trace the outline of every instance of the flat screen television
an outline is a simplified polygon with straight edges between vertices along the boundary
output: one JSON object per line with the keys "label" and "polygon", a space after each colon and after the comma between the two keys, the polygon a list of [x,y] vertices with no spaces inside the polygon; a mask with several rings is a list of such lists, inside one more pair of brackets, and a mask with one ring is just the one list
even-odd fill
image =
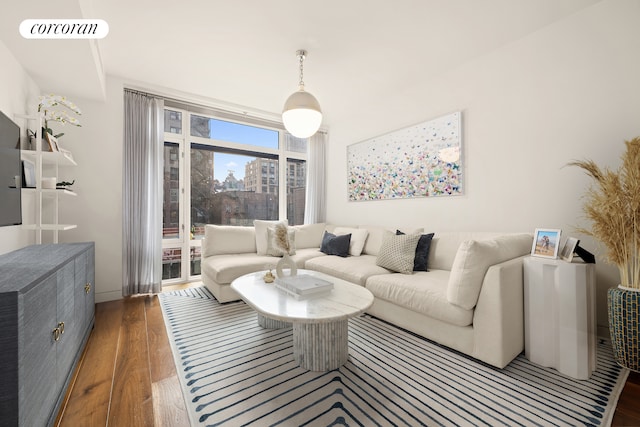
{"label": "flat screen television", "polygon": [[20,151],[20,127],[4,114],[0,111],[0,226],[22,225],[21,200],[22,174],[22,165]]}

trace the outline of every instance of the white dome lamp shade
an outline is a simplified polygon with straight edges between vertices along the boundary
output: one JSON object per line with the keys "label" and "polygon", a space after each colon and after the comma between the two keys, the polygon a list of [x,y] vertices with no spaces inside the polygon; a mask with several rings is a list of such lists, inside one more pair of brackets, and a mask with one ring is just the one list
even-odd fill
{"label": "white dome lamp shade", "polygon": [[305,50],[299,50],[295,53],[299,59],[300,67],[300,78],[298,91],[292,94],[286,101],[283,110],[282,117],[284,126],[289,133],[298,138],[309,138],[317,132],[322,122],[322,114],[319,102],[312,94],[304,90],[303,71],[303,62],[307,54]]}

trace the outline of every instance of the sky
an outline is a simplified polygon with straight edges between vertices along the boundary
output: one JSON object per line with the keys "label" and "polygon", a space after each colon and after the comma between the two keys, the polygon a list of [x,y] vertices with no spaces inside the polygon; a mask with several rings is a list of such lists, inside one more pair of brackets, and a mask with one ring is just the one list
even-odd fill
{"label": "sky", "polygon": [[[240,143],[269,148],[278,148],[278,132],[271,130],[214,119],[209,119],[210,138],[224,141]],[[255,156],[250,156],[222,153],[214,153],[214,178],[222,182],[227,176],[229,170],[233,170],[236,179],[244,179],[245,173],[245,164],[255,159]]]}

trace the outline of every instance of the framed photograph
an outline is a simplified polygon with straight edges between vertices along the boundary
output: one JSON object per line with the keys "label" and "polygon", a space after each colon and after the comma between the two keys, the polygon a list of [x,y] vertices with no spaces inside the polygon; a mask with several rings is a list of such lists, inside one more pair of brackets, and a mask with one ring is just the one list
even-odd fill
{"label": "framed photograph", "polygon": [[58,142],[56,138],[52,135],[45,131],[43,137],[45,141],[46,140],[49,146],[49,151],[55,152],[59,152],[60,150]]}
{"label": "framed photograph", "polygon": [[579,243],[579,239],[574,238],[572,237],[568,237],[565,242],[560,253],[560,258],[568,262],[572,262],[573,256],[576,248]]}
{"label": "framed photograph", "polygon": [[35,164],[34,162],[27,160],[22,160],[23,168],[23,188],[36,188]]}
{"label": "framed photograph", "polygon": [[533,256],[556,259],[558,256],[560,241],[561,229],[542,229],[540,228],[535,230],[534,239],[531,254]]}

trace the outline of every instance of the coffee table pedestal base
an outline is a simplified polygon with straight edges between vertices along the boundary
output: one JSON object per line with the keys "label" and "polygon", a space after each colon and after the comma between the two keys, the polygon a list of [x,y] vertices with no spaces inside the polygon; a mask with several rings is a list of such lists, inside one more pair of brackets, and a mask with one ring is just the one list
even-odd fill
{"label": "coffee table pedestal base", "polygon": [[292,326],[291,323],[273,319],[266,317],[258,313],[257,318],[259,326],[266,329],[275,329],[288,328]]}
{"label": "coffee table pedestal base", "polygon": [[348,359],[348,320],[343,321],[323,323],[293,323],[293,350],[294,360],[303,368],[312,371],[328,371],[336,369],[345,364]]}

